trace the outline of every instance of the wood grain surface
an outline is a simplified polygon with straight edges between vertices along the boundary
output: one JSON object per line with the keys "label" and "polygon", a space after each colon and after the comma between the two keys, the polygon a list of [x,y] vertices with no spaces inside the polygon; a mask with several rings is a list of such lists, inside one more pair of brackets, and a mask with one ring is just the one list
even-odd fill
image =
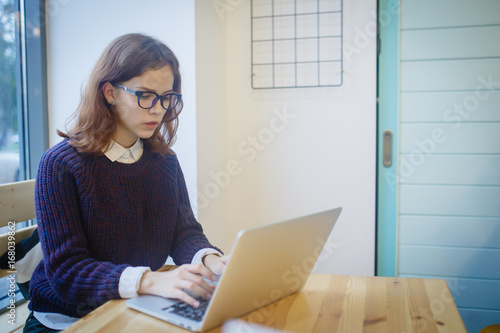
{"label": "wood grain surface", "polygon": [[[467,332],[445,281],[436,279],[425,279],[351,276],[316,274],[312,274],[301,291],[241,317],[245,323],[266,326],[286,332],[304,333],[309,332],[344,332],[348,333],[363,332],[393,332],[402,333],[425,332],[454,333]],[[128,308],[123,300],[113,300],[103,305],[74,324],[65,332],[189,332],[183,329]],[[207,332],[221,332],[221,326]],[[161,270],[168,270],[176,267],[169,266]]]}

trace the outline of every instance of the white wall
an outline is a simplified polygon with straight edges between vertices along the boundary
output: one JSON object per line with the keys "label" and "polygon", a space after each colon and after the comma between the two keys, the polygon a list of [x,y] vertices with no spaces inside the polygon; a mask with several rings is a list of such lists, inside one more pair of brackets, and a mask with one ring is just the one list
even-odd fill
{"label": "white wall", "polygon": [[[227,115],[226,52],[225,24],[218,16],[211,1],[197,0],[195,4],[196,28],[196,79],[197,121],[198,175],[198,193],[204,192],[204,187],[208,184],[214,184],[211,172],[225,170],[227,158]],[[196,203],[199,219],[203,226],[207,236],[212,243],[228,251],[234,235],[229,235],[226,230],[227,210],[227,191],[221,190],[213,199],[203,194],[199,197],[199,203]]]}
{"label": "white wall", "polygon": [[78,106],[81,91],[97,59],[106,46],[115,38],[126,33],[137,32],[149,34],[161,40],[172,49],[180,61],[183,86],[184,109],[181,115],[177,142],[173,147],[177,154],[184,172],[192,201],[196,202],[196,185],[197,181],[196,170],[196,111],[194,0],[148,0],[147,3],[130,0],[115,0],[109,1],[91,0],[81,1],[47,0],[47,32],[49,120],[50,146],[62,140],[56,133],[56,129],[64,130],[66,120]]}
{"label": "white wall", "polygon": [[[198,121],[199,149],[204,151],[198,155],[199,220],[206,225],[207,233],[219,235],[223,243],[217,243],[228,252],[239,229],[275,222],[342,206],[344,210],[331,238],[335,252],[317,267],[317,272],[374,275],[375,204],[376,56],[375,41],[369,41],[344,63],[344,85],[339,88],[252,90],[250,64],[250,1],[236,1],[218,9],[210,2],[196,1],[197,25],[196,43],[198,64],[210,53],[204,67],[197,67],[197,80],[206,80],[206,86],[198,86],[198,97],[202,88],[213,91],[215,95],[204,95],[204,103],[198,98]],[[365,1],[357,6],[356,1],[344,1],[344,43],[355,44],[356,32],[365,29],[370,22],[374,23],[375,1]],[[254,147],[253,138],[261,136],[265,140]],[[291,118],[281,123],[279,118],[288,113]],[[215,39],[215,47],[210,48],[207,42]],[[226,152],[220,152],[221,146],[225,146]],[[225,91],[225,98],[221,95],[220,90]],[[199,19],[199,13],[203,13],[203,19]],[[219,33],[225,34],[222,41]]]}

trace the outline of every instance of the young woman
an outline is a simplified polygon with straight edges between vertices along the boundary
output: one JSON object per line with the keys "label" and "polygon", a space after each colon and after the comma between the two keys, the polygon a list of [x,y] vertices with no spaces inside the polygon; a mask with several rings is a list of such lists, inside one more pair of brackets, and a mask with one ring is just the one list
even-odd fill
{"label": "young woman", "polygon": [[[74,125],[67,134],[58,132],[65,139],[47,151],[41,159],[36,181],[35,206],[40,238],[44,257],[33,274],[30,284],[30,314],[24,332],[60,330],[67,328],[78,319],[110,299],[135,297],[139,294],[150,294],[181,299],[194,307],[200,303],[184,291],[189,290],[207,299],[211,296],[214,288],[201,277],[215,280],[214,274],[222,273],[226,259],[206,238],[191,209],[184,178],[176,156],[171,150],[178,124],[178,117],[183,105],[181,95],[181,80],[178,61],[172,51],[158,40],[142,34],[128,34],[115,39],[104,51],[92,72],[76,113]],[[170,272],[153,272],[163,266],[169,254],[180,267]]]}

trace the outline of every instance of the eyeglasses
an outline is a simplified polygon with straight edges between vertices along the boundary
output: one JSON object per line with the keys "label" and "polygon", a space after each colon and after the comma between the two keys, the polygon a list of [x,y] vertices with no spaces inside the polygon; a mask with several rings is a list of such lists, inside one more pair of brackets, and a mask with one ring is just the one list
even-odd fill
{"label": "eyeglasses", "polygon": [[166,111],[170,111],[174,109],[178,105],[182,98],[182,94],[176,93],[168,93],[164,95],[159,95],[154,92],[148,91],[139,91],[117,84],[112,83],[113,86],[118,87],[131,94],[137,96],[139,106],[144,109],[150,109],[154,107],[159,99],[162,106]]}

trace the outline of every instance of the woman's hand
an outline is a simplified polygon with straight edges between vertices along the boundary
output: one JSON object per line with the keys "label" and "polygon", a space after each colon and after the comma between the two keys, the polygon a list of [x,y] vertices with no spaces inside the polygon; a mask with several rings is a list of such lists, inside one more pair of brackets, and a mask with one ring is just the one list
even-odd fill
{"label": "woman's hand", "polygon": [[221,256],[214,254],[208,254],[208,255],[204,257],[203,261],[204,265],[210,269],[213,273],[220,276],[225,268],[227,260],[227,256]]}
{"label": "woman's hand", "polygon": [[142,277],[138,292],[138,294],[147,294],[160,296],[168,298],[177,298],[192,306],[199,307],[199,302],[183,290],[188,290],[206,299],[210,299],[215,287],[206,282],[203,277],[215,282],[215,277],[210,270],[202,264],[185,264],[172,271],[164,272],[146,272]]}

